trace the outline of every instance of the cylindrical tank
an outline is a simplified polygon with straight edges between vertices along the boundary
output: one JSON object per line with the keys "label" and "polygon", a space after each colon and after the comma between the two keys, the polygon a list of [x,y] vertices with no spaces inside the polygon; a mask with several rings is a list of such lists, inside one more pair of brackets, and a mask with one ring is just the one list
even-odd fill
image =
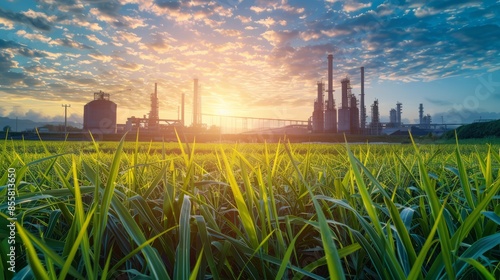
{"label": "cylindrical tank", "polygon": [[84,131],[89,131],[93,133],[103,133],[105,134],[116,133],[117,127],[117,107],[116,103],[104,98],[94,98],[96,99],[88,103],[84,107]]}

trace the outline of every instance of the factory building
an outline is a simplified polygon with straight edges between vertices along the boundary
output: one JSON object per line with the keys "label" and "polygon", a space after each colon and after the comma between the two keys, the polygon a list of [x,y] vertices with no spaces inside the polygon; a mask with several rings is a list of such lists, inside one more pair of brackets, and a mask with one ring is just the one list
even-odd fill
{"label": "factory building", "polygon": [[361,67],[361,87],[362,91],[361,98],[361,110],[359,109],[357,99],[351,91],[350,79],[347,77],[341,80],[341,103],[338,111],[335,107],[335,101],[333,95],[333,54],[328,55],[328,90],[327,88],[328,99],[324,103],[323,96],[323,84],[318,82],[318,92],[317,98],[314,103],[314,111],[310,119],[311,125],[310,125],[312,133],[319,133],[323,132],[328,133],[338,133],[357,134],[364,133],[366,124],[366,113],[364,103],[364,67]]}
{"label": "factory building", "polygon": [[364,83],[364,67],[360,67],[361,77],[361,91],[360,110],[360,133],[363,135],[366,127],[366,119],[367,121],[365,102]]}
{"label": "factory building", "polygon": [[159,121],[159,105],[157,87],[157,83],[155,83],[155,86],[154,91],[150,96],[151,102],[151,106],[149,114],[148,125],[149,126],[147,126],[149,130],[156,130],[158,129]]}
{"label": "factory building", "polygon": [[397,101],[396,108],[396,123],[397,127],[401,127],[402,125],[402,117],[401,119],[402,113],[402,103],[398,102]]}
{"label": "factory building", "polygon": [[351,89],[350,85],[350,81],[347,77],[341,80],[341,82],[342,87],[341,92],[341,106],[338,111],[338,132],[343,133],[350,133],[350,126],[351,128],[350,122],[351,124],[350,115],[349,100],[348,95]]}
{"label": "factory building", "polygon": [[419,128],[424,129],[431,129],[431,125],[432,119],[431,121],[431,116],[428,114],[424,116],[424,108],[422,103],[420,103],[419,106]]}
{"label": "factory building", "polygon": [[352,94],[350,100],[349,108],[350,116],[350,130],[351,134],[359,134],[360,132],[360,112],[357,104],[357,100],[355,96],[355,95]]}
{"label": "factory building", "polygon": [[324,129],[324,123],[325,117],[324,113],[323,86],[324,86],[322,82],[318,82],[317,85],[317,98],[314,103],[314,109],[312,119],[312,131],[315,133],[322,133]]}
{"label": "factory building", "polygon": [[389,113],[390,118],[389,125],[392,127],[396,127],[397,122],[396,109],[392,108]]}
{"label": "factory building", "polygon": [[378,100],[377,98],[371,106],[371,117],[370,130],[370,134],[375,135],[380,135],[380,134],[382,130],[382,126],[380,122],[379,105]]}
{"label": "factory building", "polygon": [[117,104],[111,101],[110,100],[110,95],[101,91],[94,93],[94,100],[88,103],[84,107],[84,122],[83,127],[84,131],[89,131],[93,133],[112,134],[117,132]]}
{"label": "factory building", "polygon": [[[183,121],[184,113],[182,111],[182,119],[164,119],[160,118],[159,113],[160,112],[159,107],[158,86],[155,82],[154,92],[150,94],[150,110],[148,115],[144,115],[142,118],[138,117],[132,116],[128,118],[125,127],[126,131],[136,131],[140,130],[145,133],[154,134],[159,134],[163,132],[172,132],[174,128],[183,128]],[[182,104],[182,110],[184,111],[184,105]],[[184,103],[184,98],[182,98],[182,103]]]}
{"label": "factory building", "polygon": [[335,133],[337,132],[337,111],[335,107],[335,101],[333,95],[334,90],[333,89],[333,55],[329,54],[328,57],[328,89],[327,91],[328,97],[325,115],[324,128],[324,132]]}

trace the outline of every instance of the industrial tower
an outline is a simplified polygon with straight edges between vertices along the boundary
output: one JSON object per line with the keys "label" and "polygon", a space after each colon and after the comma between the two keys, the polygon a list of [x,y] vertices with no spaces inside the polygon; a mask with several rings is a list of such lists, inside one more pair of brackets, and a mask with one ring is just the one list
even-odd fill
{"label": "industrial tower", "polygon": [[402,117],[401,119],[402,113],[402,103],[398,102],[397,101],[396,108],[396,123],[397,127],[401,127],[402,125]]}
{"label": "industrial tower", "polygon": [[321,82],[317,82],[317,98],[314,103],[314,109],[312,119],[312,132],[315,133],[322,133],[324,130],[324,110],[323,89],[323,85],[325,85]]}
{"label": "industrial tower", "polygon": [[157,90],[157,83],[155,83],[155,88],[154,93],[151,94],[151,107],[149,115],[148,128],[148,129],[153,130],[157,129],[159,122],[159,106]]}
{"label": "industrial tower", "polygon": [[201,126],[202,122],[201,109],[201,96],[199,92],[198,80],[196,77],[194,80],[194,90],[193,109],[193,127]]}
{"label": "industrial tower", "polygon": [[351,124],[350,115],[349,100],[348,100],[350,89],[351,91],[350,81],[347,77],[341,80],[342,89],[341,96],[341,106],[338,111],[338,132],[344,132],[350,133],[350,122]]}
{"label": "industrial tower", "polygon": [[367,120],[365,103],[364,82],[364,67],[361,67],[361,92],[360,111],[360,123],[361,133],[363,134],[366,127],[366,118]]}
{"label": "industrial tower", "polygon": [[419,105],[419,124],[422,125],[423,123],[423,118],[424,110],[423,105],[421,102]]}
{"label": "industrial tower", "polygon": [[420,103],[419,108],[419,122],[420,126],[418,126],[422,129],[430,129],[431,127],[431,118],[430,114],[428,114],[424,116],[424,110],[423,105],[424,104]]}
{"label": "industrial tower", "polygon": [[392,127],[396,127],[397,125],[397,118],[396,109],[392,108],[389,113],[390,117],[390,121],[389,122]]}
{"label": "industrial tower", "polygon": [[381,131],[381,127],[379,111],[379,106],[378,99],[376,99],[372,105],[371,108],[371,122],[370,127],[372,136],[373,135],[379,135]]}
{"label": "industrial tower", "polygon": [[325,114],[324,131],[333,133],[337,132],[337,112],[335,108],[335,102],[333,96],[333,56],[331,53],[328,57],[328,91],[327,89],[328,96],[327,105]]}
{"label": "industrial tower", "polygon": [[357,100],[354,94],[351,94],[349,107],[350,115],[350,130],[351,134],[359,134],[360,132],[360,114],[357,102]]}

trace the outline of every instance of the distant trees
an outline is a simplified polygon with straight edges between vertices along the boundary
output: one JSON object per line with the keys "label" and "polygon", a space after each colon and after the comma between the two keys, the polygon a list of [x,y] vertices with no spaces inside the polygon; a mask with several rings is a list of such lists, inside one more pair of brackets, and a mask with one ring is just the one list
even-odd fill
{"label": "distant trees", "polygon": [[7,132],[6,133],[11,131],[12,130],[10,126],[8,125],[7,125],[3,127],[3,132]]}
{"label": "distant trees", "polygon": [[[43,126],[43,128],[45,128],[50,132],[64,132],[65,130],[64,125],[57,125],[48,124]],[[78,132],[82,131],[82,129],[71,126],[67,126],[67,132]]]}
{"label": "distant trees", "polygon": [[[459,139],[483,138],[488,137],[500,137],[500,120],[497,121],[473,123],[468,125],[461,126],[456,129],[457,135]],[[455,138],[455,129],[444,134],[443,137],[447,139]]]}

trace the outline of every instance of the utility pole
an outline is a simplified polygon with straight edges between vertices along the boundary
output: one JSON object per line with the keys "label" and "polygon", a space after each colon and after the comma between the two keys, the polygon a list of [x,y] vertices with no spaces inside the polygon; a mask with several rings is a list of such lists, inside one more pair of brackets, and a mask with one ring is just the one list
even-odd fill
{"label": "utility pole", "polygon": [[66,136],[67,133],[67,108],[72,106],[69,104],[64,104],[61,106],[65,108],[65,119],[64,132]]}

